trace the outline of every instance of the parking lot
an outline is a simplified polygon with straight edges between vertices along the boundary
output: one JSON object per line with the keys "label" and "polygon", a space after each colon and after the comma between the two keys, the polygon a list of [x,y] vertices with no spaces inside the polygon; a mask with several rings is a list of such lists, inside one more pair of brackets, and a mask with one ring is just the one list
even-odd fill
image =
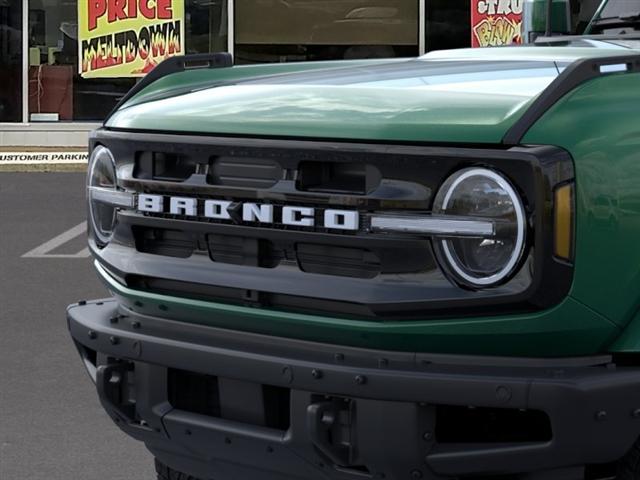
{"label": "parking lot", "polygon": [[84,221],[84,173],[0,173],[0,479],[5,480],[121,480],[139,480],[155,478],[152,459],[142,444],[130,439],[117,429],[100,407],[93,385],[86,374],[67,332],[65,306],[75,301],[108,296],[95,275],[85,246]]}

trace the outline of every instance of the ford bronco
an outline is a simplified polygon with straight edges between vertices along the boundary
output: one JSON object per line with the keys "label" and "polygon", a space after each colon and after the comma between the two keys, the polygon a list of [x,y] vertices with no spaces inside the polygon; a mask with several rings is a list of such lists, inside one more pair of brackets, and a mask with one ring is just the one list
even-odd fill
{"label": "ford bronco", "polygon": [[76,303],[68,308],[69,330],[109,417],[127,434],[144,442],[156,459],[158,479],[281,480],[519,478],[526,479],[640,479],[640,42],[637,3],[612,1],[604,4],[585,36],[543,37],[528,46],[437,51],[418,58],[245,66],[234,66],[226,53],[167,59],[138,84],[90,139],[88,183],[89,243],[97,273],[113,297]]}

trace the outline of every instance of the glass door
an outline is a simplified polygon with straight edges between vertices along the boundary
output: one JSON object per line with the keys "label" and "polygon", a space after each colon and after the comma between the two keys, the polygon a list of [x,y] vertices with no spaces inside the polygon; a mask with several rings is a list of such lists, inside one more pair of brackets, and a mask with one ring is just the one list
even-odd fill
{"label": "glass door", "polygon": [[22,0],[0,0],[0,122],[22,122]]}
{"label": "glass door", "polygon": [[471,0],[426,0],[425,24],[426,46],[426,51],[460,48],[466,48],[471,46]]}

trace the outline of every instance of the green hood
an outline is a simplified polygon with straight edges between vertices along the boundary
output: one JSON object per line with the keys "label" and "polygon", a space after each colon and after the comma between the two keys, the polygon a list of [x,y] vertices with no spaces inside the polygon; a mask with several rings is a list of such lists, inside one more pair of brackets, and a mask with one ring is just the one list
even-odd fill
{"label": "green hood", "polygon": [[151,85],[130,100],[106,122],[106,127],[118,129],[251,136],[279,136],[316,138],[431,142],[500,143],[505,133],[523,113],[530,102],[548,86],[565,66],[579,58],[630,53],[630,51],[594,48],[517,47],[511,48],[442,51],[411,60],[364,61],[241,67],[216,70],[190,71],[170,75]]}

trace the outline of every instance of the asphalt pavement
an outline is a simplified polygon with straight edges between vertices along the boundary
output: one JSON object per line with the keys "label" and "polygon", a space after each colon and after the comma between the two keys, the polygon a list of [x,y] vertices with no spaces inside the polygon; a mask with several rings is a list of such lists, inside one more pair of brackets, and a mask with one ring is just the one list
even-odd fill
{"label": "asphalt pavement", "polygon": [[127,437],[109,420],[99,404],[94,386],[87,375],[67,332],[65,306],[81,299],[103,298],[108,295],[94,273],[85,247],[84,220],[85,216],[84,173],[0,173],[0,480],[136,480],[155,479],[152,458],[142,444]]}

